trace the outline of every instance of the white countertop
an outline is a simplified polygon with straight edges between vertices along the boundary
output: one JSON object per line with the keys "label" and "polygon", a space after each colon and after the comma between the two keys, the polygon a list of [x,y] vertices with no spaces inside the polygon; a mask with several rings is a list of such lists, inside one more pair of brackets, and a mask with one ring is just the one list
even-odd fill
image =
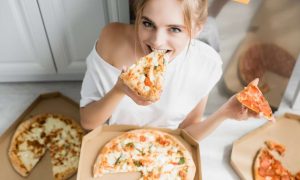
{"label": "white countertop", "polygon": [[267,122],[265,119],[250,119],[246,121],[238,121],[230,119],[224,121],[210,136],[209,136],[204,139],[200,144],[201,161],[202,175],[203,180],[238,180],[239,178],[232,167],[230,161],[232,146],[233,142]]}

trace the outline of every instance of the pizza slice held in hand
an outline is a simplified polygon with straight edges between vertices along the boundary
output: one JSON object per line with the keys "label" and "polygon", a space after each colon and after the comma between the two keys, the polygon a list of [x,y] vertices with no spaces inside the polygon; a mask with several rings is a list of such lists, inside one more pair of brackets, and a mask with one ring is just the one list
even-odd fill
{"label": "pizza slice held in hand", "polygon": [[273,122],[275,122],[275,119],[272,112],[271,107],[270,107],[268,102],[265,98],[260,90],[257,85],[258,83],[258,79],[255,79],[255,80],[249,83],[247,87],[246,87],[240,92],[236,95],[237,98],[239,102],[248,108],[257,113],[261,113],[265,118]]}
{"label": "pizza slice held in hand", "polygon": [[167,63],[165,55],[165,51],[157,50],[139,59],[136,63],[131,66],[124,72],[119,76],[128,87],[139,95],[143,97],[145,100],[154,101],[158,100],[162,91],[163,83],[163,76],[166,68]]}

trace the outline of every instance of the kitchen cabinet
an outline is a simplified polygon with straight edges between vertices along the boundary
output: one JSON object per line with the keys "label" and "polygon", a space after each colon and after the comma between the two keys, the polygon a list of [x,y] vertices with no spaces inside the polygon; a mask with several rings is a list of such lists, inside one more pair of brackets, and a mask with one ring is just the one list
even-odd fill
{"label": "kitchen cabinet", "polygon": [[91,50],[102,28],[108,23],[114,21],[129,23],[129,8],[128,1],[124,0],[48,0],[2,0],[0,4],[0,82],[33,81],[74,80],[81,80],[86,69],[85,64],[85,59]]}

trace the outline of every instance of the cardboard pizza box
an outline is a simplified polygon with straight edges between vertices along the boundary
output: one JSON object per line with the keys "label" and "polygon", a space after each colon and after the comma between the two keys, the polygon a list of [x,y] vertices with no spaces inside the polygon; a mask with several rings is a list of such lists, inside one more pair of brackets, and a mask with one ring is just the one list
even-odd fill
{"label": "cardboard pizza box", "polygon": [[263,143],[268,140],[272,140],[281,144],[286,147],[285,155],[282,157],[274,153],[276,159],[280,160],[285,167],[293,174],[300,171],[300,154],[299,156],[300,148],[299,140],[300,136],[300,115],[288,114],[288,113],[281,117],[276,117],[277,123],[268,123],[264,125],[249,133],[233,143],[231,155],[231,164],[234,169],[239,176],[243,179],[248,180],[252,180],[253,178],[252,170],[255,157],[258,151],[261,147],[265,147],[267,146]]}
{"label": "cardboard pizza box", "polygon": [[[80,119],[79,110],[79,105],[74,101],[58,92],[51,93],[43,94],[36,98],[33,102],[20,116],[2,135],[0,138],[0,154],[1,160],[0,167],[1,171],[0,175],[0,179],[20,180],[24,179],[29,180],[49,180],[53,179],[51,162],[50,155],[48,151],[46,153],[38,163],[29,176],[25,178],[20,175],[15,171],[10,162],[8,156],[8,151],[11,139],[15,131],[19,124],[31,116],[41,113],[58,113],[72,118],[77,121],[81,120]],[[69,179],[74,180],[76,179],[76,174]]]}
{"label": "cardboard pizza box", "polygon": [[[111,126],[105,125],[97,128],[92,131],[88,134],[84,136],[82,141],[81,152],[77,176],[77,180],[95,180],[99,179],[104,180],[118,179],[127,180],[137,180],[140,176],[140,172],[128,173],[120,173],[105,175],[100,178],[93,178],[92,173],[93,166],[98,154],[103,146],[112,139],[117,136],[125,132],[136,129],[147,128],[151,127],[143,127],[123,125],[113,125]],[[150,128],[153,129],[157,129],[169,133],[174,136],[184,144],[187,149],[191,152],[194,162],[196,166],[196,172],[194,180],[201,180],[200,151],[199,145],[197,141],[190,136],[187,132],[181,129],[174,130],[158,128]]]}

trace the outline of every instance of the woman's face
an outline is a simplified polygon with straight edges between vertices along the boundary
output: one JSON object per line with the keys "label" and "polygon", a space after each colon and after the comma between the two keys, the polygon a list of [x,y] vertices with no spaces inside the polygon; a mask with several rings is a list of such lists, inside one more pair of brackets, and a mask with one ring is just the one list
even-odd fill
{"label": "woman's face", "polygon": [[146,55],[151,52],[155,49],[166,50],[170,60],[174,59],[186,46],[189,41],[189,36],[188,31],[184,23],[184,18],[182,8],[180,3],[176,0],[149,0],[145,6],[142,15],[138,33],[140,43],[143,50]]}

